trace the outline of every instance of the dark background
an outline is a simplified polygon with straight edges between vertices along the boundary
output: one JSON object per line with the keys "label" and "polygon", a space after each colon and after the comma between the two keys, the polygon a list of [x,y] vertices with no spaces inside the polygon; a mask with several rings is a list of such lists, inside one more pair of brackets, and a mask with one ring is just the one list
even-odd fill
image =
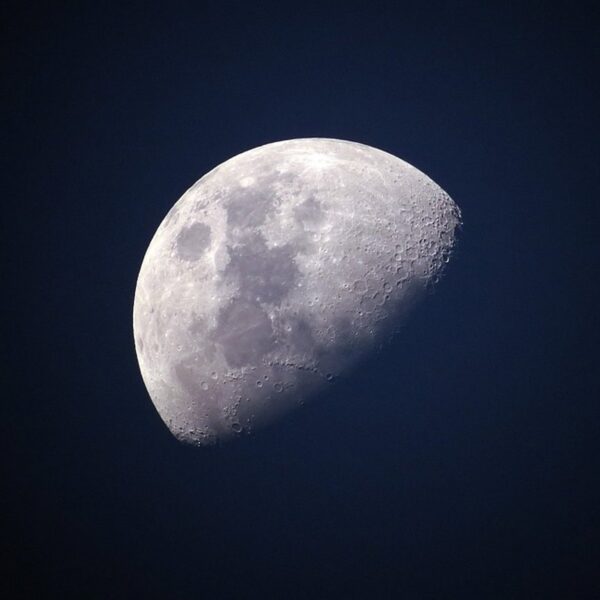
{"label": "dark background", "polygon": [[[598,234],[598,131],[593,93],[597,80],[598,25],[592,20],[592,5],[524,2],[522,6],[457,3],[268,4],[260,3],[133,4],[89,2],[45,9],[32,3],[5,7],[2,19],[4,179],[2,236],[4,341],[3,455],[2,540],[8,597],[65,598],[589,598],[596,596],[600,533],[597,318]],[[258,435],[217,449],[195,449],[176,443],[155,412],[139,375],[132,337],[132,305],[137,274],[149,240],[168,209],[196,179],[227,158],[269,141],[312,136],[345,138],[384,149],[420,168],[449,192],[463,210],[464,226],[460,247],[441,284],[419,307],[395,344],[352,374],[326,397]]]}

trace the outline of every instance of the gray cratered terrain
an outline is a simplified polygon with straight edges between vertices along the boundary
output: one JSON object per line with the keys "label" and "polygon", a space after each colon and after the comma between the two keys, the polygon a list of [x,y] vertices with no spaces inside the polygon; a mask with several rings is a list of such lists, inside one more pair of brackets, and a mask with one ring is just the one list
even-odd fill
{"label": "gray cratered terrain", "polygon": [[294,139],[265,145],[236,156],[212,170],[187,191],[166,216],[149,245],[138,279],[134,307],[134,330],[136,349],[143,380],[160,415],[177,439],[204,446],[252,430],[305,401],[375,347],[399,325],[403,315],[426,286],[436,281],[452,249],[461,214],[449,196],[426,175],[393,155],[361,144],[336,139]]}

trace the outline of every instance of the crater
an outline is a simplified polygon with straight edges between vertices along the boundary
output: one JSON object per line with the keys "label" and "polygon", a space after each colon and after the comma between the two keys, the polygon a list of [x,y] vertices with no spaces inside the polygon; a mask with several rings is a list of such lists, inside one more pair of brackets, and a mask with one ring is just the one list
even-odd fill
{"label": "crater", "polygon": [[209,246],[211,239],[211,231],[210,227],[203,223],[195,223],[190,226],[182,230],[177,237],[176,242],[177,253],[182,259],[190,261],[198,260]]}

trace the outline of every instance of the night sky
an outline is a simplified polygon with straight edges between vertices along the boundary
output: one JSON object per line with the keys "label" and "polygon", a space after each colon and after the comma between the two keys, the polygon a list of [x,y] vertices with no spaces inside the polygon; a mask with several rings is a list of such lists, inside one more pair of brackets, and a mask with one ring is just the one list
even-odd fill
{"label": "night sky", "polygon": [[[2,231],[4,344],[2,543],[7,598],[308,598],[313,599],[600,598],[600,432],[598,342],[598,126],[596,102],[599,29],[590,8],[575,1],[555,10],[550,3],[384,3],[290,4],[205,2],[152,4],[59,3],[51,10],[27,2],[5,6],[2,17],[4,182]],[[138,369],[132,334],[132,309],[136,279],[147,245],[166,212],[190,185],[222,161],[260,144],[297,137],[333,137],[365,143],[401,157],[435,179],[461,207],[464,223],[458,249],[436,291],[425,298],[392,345],[356,369],[319,400],[260,434],[220,447],[197,450],[177,443],[163,424],[149,399]]]}

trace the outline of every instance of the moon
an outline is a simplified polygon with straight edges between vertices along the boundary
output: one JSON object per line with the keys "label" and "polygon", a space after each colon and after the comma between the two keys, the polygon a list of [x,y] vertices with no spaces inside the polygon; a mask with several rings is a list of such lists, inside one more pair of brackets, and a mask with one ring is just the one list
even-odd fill
{"label": "moon", "polygon": [[153,236],[142,263],[135,292],[133,323],[136,353],[144,383],[161,418],[177,439],[195,445],[208,445],[254,431],[310,399],[393,334],[424,289],[436,282],[455,245],[456,230],[461,221],[459,208],[442,189],[422,172],[392,154],[358,143],[333,139],[314,138],[286,140],[257,147],[222,163],[196,182],[172,207]]}

